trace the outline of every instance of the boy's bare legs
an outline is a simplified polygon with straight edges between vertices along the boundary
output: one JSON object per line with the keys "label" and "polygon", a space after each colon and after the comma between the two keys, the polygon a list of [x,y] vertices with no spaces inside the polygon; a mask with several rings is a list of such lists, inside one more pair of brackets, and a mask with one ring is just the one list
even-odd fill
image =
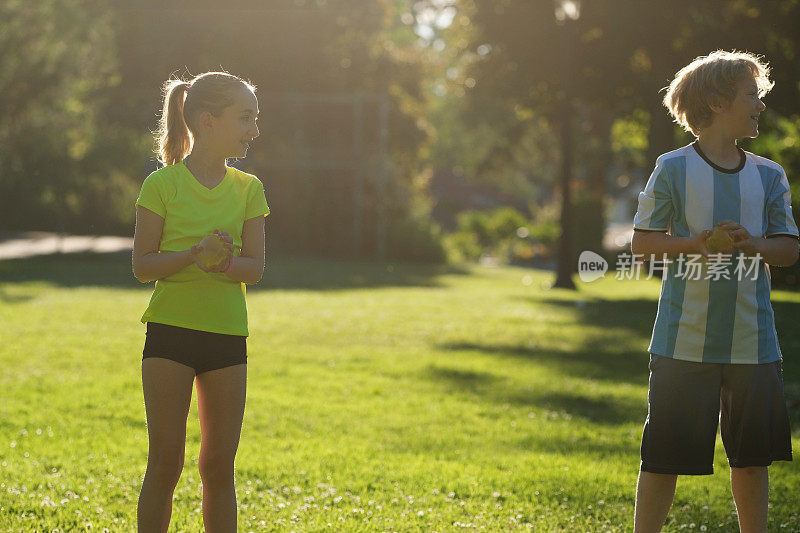
{"label": "boy's bare legs", "polygon": [[767,467],[753,467],[737,468],[731,467],[731,487],[738,514],[740,529],[741,533],[762,533],[767,531],[768,498],[769,486],[769,477]]}
{"label": "boy's bare legs", "polygon": [[234,482],[234,461],[239,441],[245,405],[247,365],[241,364],[216,370],[205,372],[197,376],[198,409],[201,428],[201,447],[199,461],[199,468],[202,481],[203,493],[202,505],[204,526],[207,533],[228,533],[237,531],[237,506]]}
{"label": "boy's bare legs", "polygon": [[172,495],[183,468],[187,417],[191,399],[194,372],[192,368],[167,359],[157,358],[145,358],[142,363],[142,379],[149,441],[148,462],[138,502],[137,514],[138,532],[167,532],[172,510]]}
{"label": "boy's bare legs", "polygon": [[667,474],[659,474],[640,471],[637,487],[635,507],[634,528],[634,533],[642,533],[659,532],[665,521],[674,497],[677,475]]}

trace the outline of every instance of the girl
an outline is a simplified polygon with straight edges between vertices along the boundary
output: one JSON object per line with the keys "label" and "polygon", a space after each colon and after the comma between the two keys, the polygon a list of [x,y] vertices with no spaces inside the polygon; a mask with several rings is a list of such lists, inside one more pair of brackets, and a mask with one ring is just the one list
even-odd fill
{"label": "girl", "polygon": [[[149,440],[148,463],[138,503],[138,529],[143,532],[166,532],[170,521],[173,492],[183,468],[186,424],[193,384],[196,380],[201,436],[199,467],[203,487],[202,504],[204,526],[207,532],[234,532],[237,528],[237,508],[234,484],[234,461],[243,419],[246,385],[246,338],[248,334],[245,285],[257,283],[263,274],[265,249],[264,218],[269,212],[261,182],[257,178],[226,165],[227,159],[244,157],[251,141],[260,135],[257,125],[258,105],[253,86],[238,77],[222,72],[208,72],[189,81],[171,80],[164,85],[165,95],[159,133],[159,160],[166,166],[147,176],[138,199],[132,263],[134,276],[142,283],[156,280],[155,289],[141,322],[148,324],[142,362],[142,379]],[[212,231],[224,241],[225,257],[210,269],[200,262],[202,248],[196,244]]]}

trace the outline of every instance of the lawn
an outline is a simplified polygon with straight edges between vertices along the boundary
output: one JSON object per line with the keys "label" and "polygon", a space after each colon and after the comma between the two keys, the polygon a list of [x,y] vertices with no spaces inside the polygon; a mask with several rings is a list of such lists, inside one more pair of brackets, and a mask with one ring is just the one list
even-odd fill
{"label": "lawn", "polygon": [[[579,286],[578,292],[547,289],[552,273],[518,268],[443,267],[300,260],[270,261],[262,284],[248,289],[250,320],[248,399],[236,471],[240,531],[455,531],[459,530],[630,531],[640,438],[646,412],[647,348],[659,290],[659,282],[603,280]],[[137,497],[147,458],[147,437],[139,371],[144,328],[139,319],[153,287],[135,282],[125,255],[38,258],[0,262],[0,531],[134,531]],[[725,453],[718,439],[714,476],[681,478],[665,531],[736,531]],[[776,291],[772,296],[785,360],[785,377],[793,418],[795,454],[800,457],[800,294]],[[171,531],[202,532],[197,461],[200,438],[195,401],[189,414],[185,468],[175,493]],[[800,461],[773,465],[769,531],[800,531]]]}

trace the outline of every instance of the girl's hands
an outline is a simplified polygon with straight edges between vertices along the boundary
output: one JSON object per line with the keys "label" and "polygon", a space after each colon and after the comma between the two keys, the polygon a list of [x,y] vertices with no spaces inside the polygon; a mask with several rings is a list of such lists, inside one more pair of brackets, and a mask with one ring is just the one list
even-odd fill
{"label": "girl's hands", "polygon": [[199,261],[199,255],[203,248],[202,246],[196,245],[190,248],[190,254],[195,264],[203,271],[209,273],[222,273],[226,271],[233,258],[234,245],[232,237],[226,232],[215,229],[213,233],[222,238],[223,246],[226,251],[225,257],[216,265],[210,268],[207,267]]}

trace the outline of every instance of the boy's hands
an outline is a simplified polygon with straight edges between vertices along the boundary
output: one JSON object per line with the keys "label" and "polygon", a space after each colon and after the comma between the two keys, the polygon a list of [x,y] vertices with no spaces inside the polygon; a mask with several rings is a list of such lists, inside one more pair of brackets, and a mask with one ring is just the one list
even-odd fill
{"label": "boy's hands", "polygon": [[210,268],[205,267],[199,259],[199,255],[203,248],[202,246],[197,245],[190,247],[190,254],[195,264],[203,271],[209,273],[221,273],[226,271],[233,257],[233,249],[234,249],[232,237],[226,232],[215,229],[214,233],[220,236],[223,241],[223,246],[226,250],[226,255],[221,262]]}
{"label": "boy's hands", "polygon": [[[738,223],[731,220],[723,220],[717,225],[722,228],[729,231],[734,241],[733,248],[737,248],[741,250],[747,255],[755,255],[760,253],[760,246],[763,240],[757,237],[753,237],[745,227]],[[727,251],[724,253],[731,253]]]}
{"label": "boy's hands", "polygon": [[692,249],[691,253],[696,253],[706,257],[711,253],[707,247],[706,241],[708,237],[711,233],[711,230],[705,230],[696,237],[692,238]]}

